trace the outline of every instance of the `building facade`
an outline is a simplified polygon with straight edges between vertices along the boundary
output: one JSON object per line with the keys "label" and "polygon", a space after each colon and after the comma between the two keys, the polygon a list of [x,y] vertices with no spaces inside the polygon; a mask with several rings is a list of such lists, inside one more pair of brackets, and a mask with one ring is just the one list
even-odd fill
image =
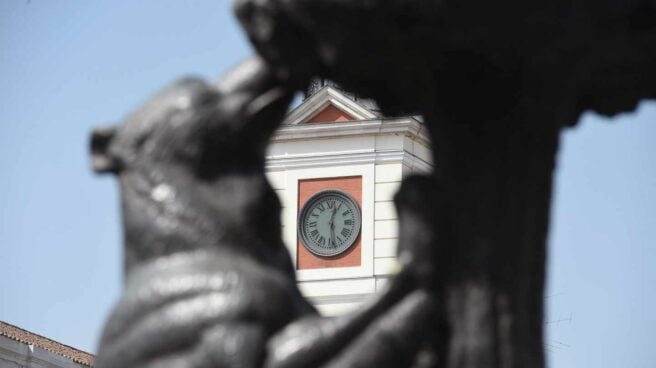
{"label": "building facade", "polygon": [[[430,146],[427,132],[421,121],[416,117],[383,118],[375,109],[330,85],[325,85],[306,98],[300,105],[290,112],[270,143],[266,167],[268,177],[282,203],[283,238],[295,264],[299,286],[304,295],[325,315],[336,315],[352,310],[380,288],[397,269],[396,252],[398,221],[393,201],[393,197],[403,177],[412,173],[425,172],[432,169]],[[329,194],[336,194],[357,203],[359,219],[346,215],[350,206],[347,199],[341,200]],[[355,229],[352,220],[359,223],[357,236],[349,241],[339,237]],[[320,255],[323,248],[339,253],[335,255]],[[334,201],[341,211],[331,210],[330,205]],[[317,226],[318,232],[312,230],[311,226]]]}
{"label": "building facade", "polygon": [[93,362],[94,356],[88,353],[26,330],[20,328],[11,324],[0,321],[0,368],[82,368],[93,367]]}

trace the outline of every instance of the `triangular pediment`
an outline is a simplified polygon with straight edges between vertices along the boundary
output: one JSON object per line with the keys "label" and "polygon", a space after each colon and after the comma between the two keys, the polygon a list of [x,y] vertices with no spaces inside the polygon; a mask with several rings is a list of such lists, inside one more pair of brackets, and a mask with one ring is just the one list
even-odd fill
{"label": "triangular pediment", "polygon": [[326,86],[305,100],[288,114],[283,123],[287,125],[294,125],[310,123],[324,123],[348,121],[373,119],[377,117],[375,113],[363,106],[346,95],[342,92],[330,86]]}
{"label": "triangular pediment", "polygon": [[320,110],[311,117],[304,123],[316,123],[337,122],[358,120],[349,114],[333,105],[331,102],[327,106]]}

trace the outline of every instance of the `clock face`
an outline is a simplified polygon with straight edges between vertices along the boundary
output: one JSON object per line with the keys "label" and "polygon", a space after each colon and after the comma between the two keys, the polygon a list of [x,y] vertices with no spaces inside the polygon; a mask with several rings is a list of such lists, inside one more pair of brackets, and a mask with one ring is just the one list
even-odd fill
{"label": "clock face", "polygon": [[316,194],[309,199],[301,210],[298,223],[300,237],[303,244],[310,252],[320,256],[334,256],[344,252],[354,244],[359,234],[361,224],[360,209],[356,201],[346,193],[336,190],[326,190]]}

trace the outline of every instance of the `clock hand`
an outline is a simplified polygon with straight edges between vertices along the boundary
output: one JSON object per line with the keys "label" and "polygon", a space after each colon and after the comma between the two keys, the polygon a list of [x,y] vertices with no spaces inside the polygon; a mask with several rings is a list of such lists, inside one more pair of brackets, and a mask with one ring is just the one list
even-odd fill
{"label": "clock hand", "polygon": [[336,245],[334,231],[334,217],[336,213],[336,207],[333,207],[332,216],[331,214],[330,223],[330,229],[331,241],[333,245]]}

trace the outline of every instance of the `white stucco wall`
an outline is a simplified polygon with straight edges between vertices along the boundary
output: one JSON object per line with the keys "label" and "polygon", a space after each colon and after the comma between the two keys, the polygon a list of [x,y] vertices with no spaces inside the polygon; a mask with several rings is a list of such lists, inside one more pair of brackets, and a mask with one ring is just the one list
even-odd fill
{"label": "white stucco wall", "polygon": [[427,137],[422,124],[411,118],[394,120],[371,120],[312,125],[284,126],[271,144],[267,156],[267,175],[282,204],[283,238],[295,263],[297,238],[296,223],[297,217],[298,181],[307,178],[327,178],[357,175],[362,177],[362,208],[363,224],[361,232],[362,246],[362,264],[358,267],[299,270],[297,274],[301,291],[324,315],[336,315],[352,310],[381,288],[398,267],[395,256],[398,237],[398,219],[392,198],[400,186],[402,178],[411,173],[424,172],[431,169],[431,155]]}

